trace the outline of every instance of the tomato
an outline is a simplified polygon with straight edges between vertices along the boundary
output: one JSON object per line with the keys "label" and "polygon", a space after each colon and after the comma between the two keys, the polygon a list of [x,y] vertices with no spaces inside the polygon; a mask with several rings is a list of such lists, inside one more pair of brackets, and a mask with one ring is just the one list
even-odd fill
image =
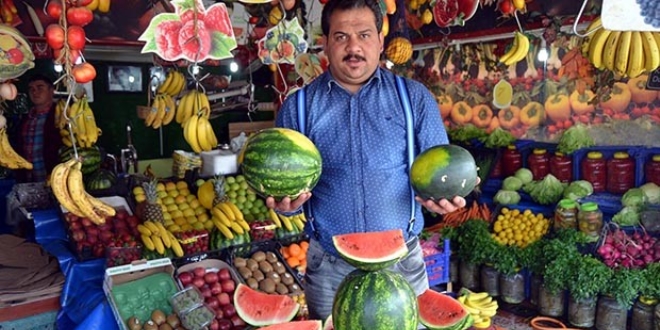
{"label": "tomato", "polygon": [[514,10],[515,9],[511,0],[500,0],[500,2],[498,4],[498,8],[501,13],[505,15],[509,15],[513,14]]}
{"label": "tomato", "polygon": [[47,6],[46,8],[46,12],[49,17],[55,19],[59,19],[62,13],[62,5],[60,1],[58,0],[53,0],[49,1]]}
{"label": "tomato", "polygon": [[251,16],[249,19],[249,24],[257,24],[259,22],[260,18],[256,16]]}
{"label": "tomato", "polygon": [[[70,50],[69,53],[69,60],[72,65],[77,61],[80,56],[80,51],[78,50]],[[63,49],[58,49],[60,50],[54,50],[53,53],[53,59],[59,64],[63,64],[64,58],[60,59],[61,58]]]}
{"label": "tomato", "polygon": [[86,7],[75,7],[67,9],[67,16],[66,14],[67,22],[71,25],[84,26],[88,24],[92,21],[94,17],[92,11]]}
{"label": "tomato", "polygon": [[50,24],[46,29],[45,36],[46,34],[46,42],[51,48],[56,50],[61,49],[64,45],[64,36],[65,32],[63,28],[58,24]]}
{"label": "tomato", "polygon": [[80,50],[84,48],[85,44],[85,32],[82,27],[74,25],[68,27],[67,34],[67,43],[72,50]]}
{"label": "tomato", "polygon": [[92,81],[96,76],[96,71],[94,67],[87,62],[85,62],[74,66],[71,73],[77,83],[83,84]]}

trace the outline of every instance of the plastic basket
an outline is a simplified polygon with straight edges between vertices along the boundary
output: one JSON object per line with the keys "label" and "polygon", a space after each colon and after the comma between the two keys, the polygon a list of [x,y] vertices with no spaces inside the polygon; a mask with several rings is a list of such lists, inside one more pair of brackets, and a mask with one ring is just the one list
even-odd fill
{"label": "plastic basket", "polygon": [[444,239],[443,249],[442,252],[431,255],[424,258],[429,285],[432,286],[450,282],[450,257],[451,253],[450,248],[450,239]]}

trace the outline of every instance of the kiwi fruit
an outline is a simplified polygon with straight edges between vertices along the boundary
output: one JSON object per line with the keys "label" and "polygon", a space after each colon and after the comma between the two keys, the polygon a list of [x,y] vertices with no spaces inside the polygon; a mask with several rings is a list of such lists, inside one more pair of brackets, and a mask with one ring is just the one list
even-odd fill
{"label": "kiwi fruit", "polygon": [[277,284],[281,282],[281,279],[280,275],[273,271],[266,273],[266,277],[270,278]]}
{"label": "kiwi fruit", "polygon": [[142,329],[142,325],[140,321],[137,317],[133,316],[132,316],[128,318],[126,322],[127,325],[129,330],[140,330]]}
{"label": "kiwi fruit", "polygon": [[181,324],[180,320],[177,315],[173,313],[173,314],[168,315],[166,321],[172,328],[176,328],[177,327]]}
{"label": "kiwi fruit", "polygon": [[281,283],[277,283],[276,285],[276,289],[277,293],[282,295],[290,293],[287,287],[287,286]]}
{"label": "kiwi fruit", "polygon": [[274,292],[275,292],[276,287],[276,283],[270,278],[266,278],[259,283],[259,288],[260,290],[270,294]]}
{"label": "kiwi fruit", "polygon": [[270,252],[266,252],[266,261],[267,261],[272,264],[273,263],[278,262],[278,259],[274,252],[268,251]]}
{"label": "kiwi fruit", "polygon": [[290,285],[289,286],[289,291],[293,293],[299,292],[302,291],[298,284],[294,283]]}
{"label": "kiwi fruit", "polygon": [[143,326],[142,330],[158,330],[158,325],[153,321],[152,320],[148,320]]}
{"label": "kiwi fruit", "polygon": [[165,323],[161,324],[158,328],[158,330],[173,330],[173,329],[168,323]]}
{"label": "kiwi fruit", "polygon": [[259,262],[259,269],[265,274],[273,271],[273,268],[271,264],[266,261],[263,261]]}
{"label": "kiwi fruit", "polygon": [[253,275],[252,271],[246,267],[241,267],[237,269],[242,278],[246,280],[252,277]]}
{"label": "kiwi fruit", "polygon": [[266,260],[266,254],[262,251],[257,251],[252,255],[252,259],[253,259],[258,262],[260,262]]}
{"label": "kiwi fruit", "polygon": [[286,274],[286,269],[282,263],[278,261],[272,265],[275,272],[281,275]]}
{"label": "kiwi fruit", "polygon": [[[259,287],[259,281],[257,281],[253,276],[252,278],[248,278],[246,281],[247,285],[252,289],[257,290]],[[263,277],[263,274],[262,275]]]}
{"label": "kiwi fruit", "polygon": [[290,274],[286,272],[280,275],[281,279],[281,283],[282,283],[287,286],[292,284],[295,282],[293,276]]}
{"label": "kiwi fruit", "polygon": [[251,258],[246,261],[246,267],[251,271],[253,271],[259,269],[259,263],[254,259]]}
{"label": "kiwi fruit", "polygon": [[157,310],[152,311],[151,318],[151,320],[159,326],[166,322],[166,320],[167,318],[165,313],[160,310],[156,309]]}
{"label": "kiwi fruit", "polygon": [[234,259],[234,265],[236,268],[245,267],[247,266],[247,262],[246,259],[239,257],[238,257]]}
{"label": "kiwi fruit", "polygon": [[257,269],[258,270],[256,270],[252,272],[252,276],[255,280],[260,281],[264,279],[265,278],[264,273]]}

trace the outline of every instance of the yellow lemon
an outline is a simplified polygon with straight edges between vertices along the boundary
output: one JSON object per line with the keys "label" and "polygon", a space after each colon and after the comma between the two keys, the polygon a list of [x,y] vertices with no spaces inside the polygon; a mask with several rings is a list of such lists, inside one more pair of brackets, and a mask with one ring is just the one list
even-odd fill
{"label": "yellow lemon", "polygon": [[183,181],[180,181],[176,182],[176,188],[179,190],[188,189],[188,185],[187,182]]}
{"label": "yellow lemon", "polygon": [[161,182],[157,183],[156,189],[158,192],[165,191],[166,191],[165,186],[166,185]]}
{"label": "yellow lemon", "polygon": [[511,104],[513,96],[513,89],[510,83],[506,79],[502,79],[494,86],[493,95],[493,106],[499,109],[503,109],[509,107]]}

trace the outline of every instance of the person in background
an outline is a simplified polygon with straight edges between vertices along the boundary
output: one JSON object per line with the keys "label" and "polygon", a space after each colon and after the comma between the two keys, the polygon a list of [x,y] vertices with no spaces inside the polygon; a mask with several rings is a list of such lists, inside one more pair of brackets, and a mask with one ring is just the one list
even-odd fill
{"label": "person in background", "polygon": [[55,115],[54,88],[52,80],[42,74],[36,74],[29,79],[28,86],[28,95],[32,105],[27,115],[21,119],[15,137],[16,149],[24,158],[32,163],[34,168],[30,170],[21,170],[16,172],[16,182],[42,182],[46,180],[50,172],[59,162],[58,152],[62,144],[58,130],[55,126]]}
{"label": "person in background", "polygon": [[[458,196],[449,200],[431,201],[417,197],[412,202],[408,170],[406,118],[397,87],[394,74],[380,67],[380,57],[384,47],[384,37],[381,32],[383,17],[377,0],[331,0],[324,5],[321,22],[324,38],[324,50],[329,60],[329,70],[304,87],[305,94],[304,109],[305,127],[298,127],[298,91],[285,100],[276,119],[276,126],[294,129],[305,133],[320,151],[324,163],[320,180],[312,193],[305,193],[292,201],[287,197],[276,203],[273,197],[267,197],[267,205],[284,215],[299,212],[304,206],[308,221],[306,231],[310,237],[307,259],[305,292],[311,318],[325,320],[331,313],[334,294],[344,277],[355,269],[341,258],[332,243],[332,236],[340,234],[402,229],[407,242],[410,253],[391,269],[404,275],[418,295],[429,287],[423,256],[417,236],[423,228],[422,205],[432,212],[444,214],[465,206],[465,199]],[[449,143],[447,135],[433,96],[420,82],[404,79],[412,110],[415,155],[431,147]],[[409,225],[413,209],[415,222]]]}

